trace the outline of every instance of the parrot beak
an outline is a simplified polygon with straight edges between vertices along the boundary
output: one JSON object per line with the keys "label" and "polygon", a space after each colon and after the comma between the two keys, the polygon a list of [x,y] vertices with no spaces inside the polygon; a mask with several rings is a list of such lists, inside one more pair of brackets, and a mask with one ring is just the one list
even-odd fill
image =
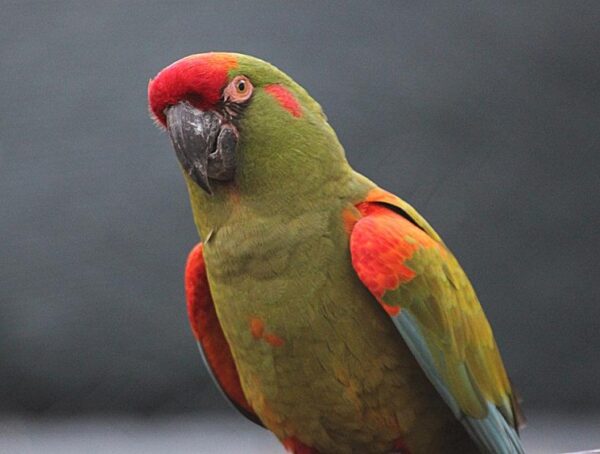
{"label": "parrot beak", "polygon": [[198,186],[211,196],[213,192],[210,185],[210,179],[225,181],[231,181],[235,174],[236,160],[235,153],[238,140],[238,132],[234,125],[228,122],[217,112],[199,110],[187,102],[181,102],[166,109],[167,128],[177,157],[184,170]]}

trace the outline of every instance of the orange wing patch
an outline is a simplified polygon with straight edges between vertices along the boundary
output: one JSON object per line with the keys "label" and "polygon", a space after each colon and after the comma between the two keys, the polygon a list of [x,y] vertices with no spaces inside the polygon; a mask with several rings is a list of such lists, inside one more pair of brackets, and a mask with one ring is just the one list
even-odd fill
{"label": "orange wing patch", "polygon": [[264,321],[257,317],[251,318],[249,323],[250,327],[250,331],[254,339],[258,340],[262,339],[270,345],[274,347],[279,347],[284,344],[284,340],[275,334],[273,333],[265,333],[265,326]]}
{"label": "orange wing patch", "polygon": [[378,202],[387,203],[391,205],[397,206],[401,200],[396,196],[378,187],[377,187],[370,190],[365,198],[364,202]]}
{"label": "orange wing patch", "polygon": [[400,307],[387,305],[382,299],[386,291],[393,290],[415,278],[415,271],[406,265],[407,261],[411,259],[415,251],[421,248],[439,247],[439,244],[411,222],[378,202],[382,201],[379,196],[377,202],[364,202],[356,205],[363,217],[354,225],[350,241],[352,264],[360,279],[377,299],[390,316],[394,316],[399,313]]}
{"label": "orange wing patch", "polygon": [[268,333],[264,335],[264,340],[269,344],[274,347],[280,347],[284,344],[284,340],[280,337],[273,333]]}
{"label": "orange wing patch", "polygon": [[256,339],[260,339],[263,337],[264,331],[264,322],[260,319],[256,317],[255,317],[250,320],[250,329],[252,336]]}

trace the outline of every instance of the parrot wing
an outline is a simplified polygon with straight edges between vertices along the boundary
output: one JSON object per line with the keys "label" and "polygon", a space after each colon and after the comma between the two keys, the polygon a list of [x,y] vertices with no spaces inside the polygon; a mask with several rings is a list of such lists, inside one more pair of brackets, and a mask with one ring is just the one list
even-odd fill
{"label": "parrot wing", "polygon": [[460,265],[435,232],[410,205],[389,193],[377,188],[370,191],[365,200],[357,204],[350,236],[350,245],[352,264],[359,278],[387,312],[428,378],[449,407],[484,452],[503,453],[523,453],[517,432],[519,421],[518,409],[490,327],[472,287]]}
{"label": "parrot wing", "polygon": [[193,248],[188,257],[185,274],[185,289],[189,321],[203,359],[213,379],[225,396],[238,411],[255,423],[262,426],[261,422],[246,399],[241,386],[239,376],[228,344],[217,316],[210,291],[203,254],[203,245],[200,243]]}

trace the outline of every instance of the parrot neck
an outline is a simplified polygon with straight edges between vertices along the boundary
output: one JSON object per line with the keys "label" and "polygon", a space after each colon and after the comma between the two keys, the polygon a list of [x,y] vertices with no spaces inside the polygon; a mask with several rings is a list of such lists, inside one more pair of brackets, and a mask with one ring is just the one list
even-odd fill
{"label": "parrot neck", "polygon": [[252,175],[240,175],[234,182],[224,183],[214,182],[213,195],[209,195],[186,176],[186,180],[194,219],[201,237],[205,241],[213,233],[228,225],[235,225],[243,228],[247,221],[257,219],[274,219],[285,220],[297,217],[307,212],[337,209],[348,201],[358,201],[373,184],[353,171],[347,162],[342,150],[335,165],[322,165],[306,173],[294,171],[287,174],[283,173],[278,178],[269,180],[265,183],[252,181]]}
{"label": "parrot neck", "polygon": [[268,122],[256,115],[248,114],[236,153],[237,158],[235,178],[228,182],[210,181],[213,194],[209,195],[187,176],[186,180],[196,224],[203,239],[225,226],[243,229],[249,222],[258,219],[269,219],[274,223],[287,221],[308,212],[335,209],[346,199],[357,200],[367,192],[359,190],[364,184],[347,162],[344,150],[331,126],[325,121],[320,111],[308,112],[284,135],[276,120]]}

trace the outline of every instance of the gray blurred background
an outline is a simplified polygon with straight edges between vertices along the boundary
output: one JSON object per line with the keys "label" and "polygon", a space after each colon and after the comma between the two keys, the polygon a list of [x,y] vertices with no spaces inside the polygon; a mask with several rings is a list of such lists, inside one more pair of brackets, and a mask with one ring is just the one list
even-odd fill
{"label": "gray blurred background", "polygon": [[[228,411],[202,366],[187,323],[182,282],[186,254],[197,241],[184,184],[167,137],[153,126],[146,109],[146,81],[169,63],[188,54],[213,50],[239,51],[266,59],[290,74],[321,103],[356,169],[415,205],[444,237],[470,275],[492,324],[510,374],[524,398],[534,438],[548,441],[543,434],[574,426],[562,441],[583,449],[584,438],[572,436],[578,427],[600,446],[600,309],[599,286],[600,2],[545,1],[516,4],[487,1],[451,5],[447,2],[213,2],[2,2],[0,15],[0,377],[0,446],[35,452],[35,436],[55,433],[50,421],[68,421],[71,433],[112,433],[112,417],[143,438],[187,426],[196,437],[206,421],[228,414],[228,423],[263,440],[268,436]],[[136,427],[140,416],[148,417],[160,430]],[[184,418],[184,425],[166,423],[171,418]]]}

